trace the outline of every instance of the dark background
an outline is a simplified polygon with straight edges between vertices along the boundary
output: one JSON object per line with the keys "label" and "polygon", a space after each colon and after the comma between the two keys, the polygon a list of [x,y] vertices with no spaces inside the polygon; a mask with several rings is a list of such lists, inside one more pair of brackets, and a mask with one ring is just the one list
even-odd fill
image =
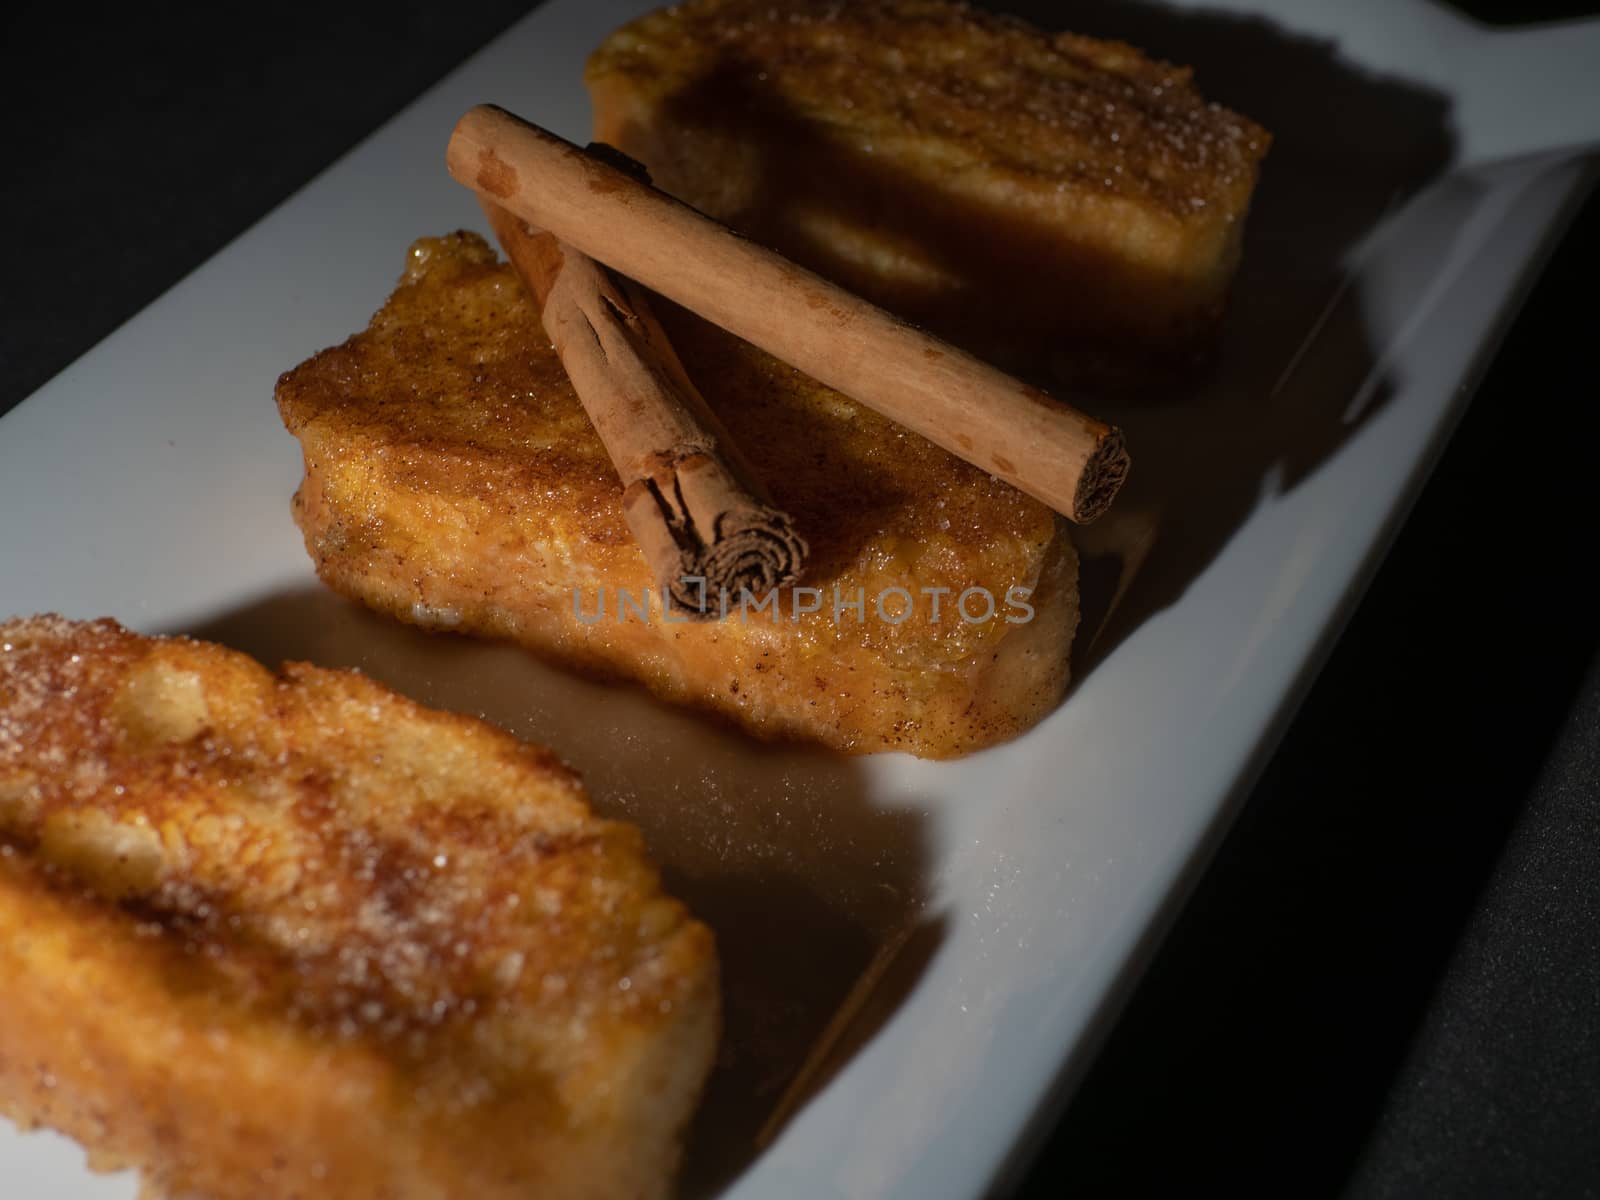
{"label": "dark background", "polygon": [[[1531,297],[1420,502],[1253,795],[1022,1187],[1023,1196],[1087,1195],[1600,1197],[1600,610],[1590,585],[1600,503],[1600,398],[1591,365],[1600,205],[1589,203]],[[133,5],[90,21],[78,5],[20,6],[0,19],[7,66],[0,88],[5,279],[0,294],[0,413],[17,402],[218,249],[524,11],[527,5],[390,3],[249,11],[249,21],[167,17]],[[1459,7],[1490,21],[1582,15],[1594,4],[1474,2]],[[1534,469],[1505,504],[1506,460]]]}

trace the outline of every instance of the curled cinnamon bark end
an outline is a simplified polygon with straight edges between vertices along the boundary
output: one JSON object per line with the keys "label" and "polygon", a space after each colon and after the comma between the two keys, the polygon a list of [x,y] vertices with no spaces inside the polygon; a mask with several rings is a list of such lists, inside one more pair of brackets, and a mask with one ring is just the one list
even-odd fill
{"label": "curled cinnamon bark end", "polygon": [[708,619],[722,615],[726,606],[736,605],[745,591],[755,598],[797,581],[808,549],[787,514],[754,497],[727,464],[710,454],[692,453],[675,461],[665,462],[627,487],[623,507],[630,526],[651,564],[661,564],[656,576],[671,595],[674,608],[692,618]]}
{"label": "curled cinnamon bark end", "polygon": [[1086,524],[1101,516],[1110,506],[1127,478],[1131,461],[1120,429],[1112,428],[1101,440],[1086,462],[1073,498],[1073,510],[1069,515],[1077,523]]}

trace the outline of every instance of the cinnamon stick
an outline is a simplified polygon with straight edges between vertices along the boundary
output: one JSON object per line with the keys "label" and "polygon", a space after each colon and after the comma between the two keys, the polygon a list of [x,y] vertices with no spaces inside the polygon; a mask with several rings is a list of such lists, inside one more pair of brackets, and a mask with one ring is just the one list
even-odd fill
{"label": "cinnamon stick", "polygon": [[1107,509],[1128,472],[1129,460],[1120,431],[894,317],[541,128],[492,105],[474,107],[458,123],[446,151],[449,170],[458,181],[574,247],[1008,482],[1078,522],[1089,522]]}
{"label": "cinnamon stick", "polygon": [[714,617],[722,594],[737,596],[743,587],[758,597],[797,578],[807,549],[788,515],[771,505],[747,463],[693,385],[650,308],[643,289],[480,196],[498,241],[541,307],[544,327],[623,482],[624,515],[660,586],[671,594],[674,607],[690,616]]}

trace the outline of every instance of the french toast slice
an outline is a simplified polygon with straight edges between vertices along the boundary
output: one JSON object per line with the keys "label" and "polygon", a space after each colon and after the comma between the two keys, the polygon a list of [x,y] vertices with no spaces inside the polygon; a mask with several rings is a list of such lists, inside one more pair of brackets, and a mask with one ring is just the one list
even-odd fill
{"label": "french toast slice", "polygon": [[148,1196],[216,1200],[660,1197],[669,1194],[681,1134],[712,1063],[720,1020],[712,935],[662,892],[635,828],[591,816],[577,778],[549,754],[475,720],[424,709],[356,673],[289,664],[276,676],[243,655],[208,643],[138,636],[113,623],[42,617],[0,623],[0,1103],[12,1121],[55,1128],[81,1141],[97,1169],[140,1168]]}
{"label": "french toast slice", "polygon": [[935,758],[961,754],[1009,737],[1041,719],[1063,694],[1076,615],[1076,555],[1053,513],[1039,503],[724,332],[662,302],[657,312],[692,379],[811,548],[802,586],[731,606],[726,619],[691,623],[667,612],[623,517],[618,478],[545,336],[538,313],[514,274],[476,234],[416,242],[401,284],[364,332],[285,373],[276,390],[281,416],[303,447],[307,473],[292,506],[321,579],[342,593],[417,625],[509,638],[562,663],[639,680],[664,698],[716,710],[762,736],[811,739],[844,751],[905,750]]}
{"label": "french toast slice", "polygon": [[594,111],[594,136],[646,163],[658,185],[835,281],[970,350],[1008,366],[1135,390],[1186,373],[1206,354],[1238,260],[1244,219],[1269,137],[1257,124],[1203,100],[1188,70],[1149,59],[1130,46],[1067,34],[1047,35],[1019,21],[944,0],[689,0],[638,19],[612,33],[591,56],[585,76]]}

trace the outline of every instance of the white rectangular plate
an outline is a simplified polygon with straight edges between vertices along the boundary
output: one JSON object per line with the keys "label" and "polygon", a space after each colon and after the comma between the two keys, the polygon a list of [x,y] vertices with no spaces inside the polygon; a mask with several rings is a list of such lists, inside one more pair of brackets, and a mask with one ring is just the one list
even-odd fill
{"label": "white rectangular plate", "polygon": [[[363,325],[393,284],[411,238],[482,223],[473,199],[445,177],[441,155],[454,119],[473,103],[493,100],[580,141],[589,123],[580,65],[603,35],[646,4],[558,0],[537,10],[0,422],[0,614],[112,615],[138,630],[212,636],[263,657],[358,665],[422,700],[482,715],[557,749],[585,773],[599,809],[639,821],[678,891],[718,927],[727,964],[734,1068],[718,1079],[692,1145],[686,1190],[749,1199],[979,1196],[1013,1164],[1031,1121],[1073,1081],[1118,998],[1245,791],[1413,498],[1525,287],[1587,185],[1600,99],[1588,65],[1600,59],[1596,24],[1491,35],[1423,2],[1271,0],[1204,9],[1084,4],[1085,32],[1114,33],[1199,69],[1201,87],[1275,131],[1216,385],[1193,404],[1121,414],[1138,464],[1126,503],[1098,539],[1159,531],[1113,618],[1082,656],[1069,702],[1025,738],[962,761],[846,760],[803,748],[765,748],[622,688],[572,680],[512,649],[424,636],[358,611],[320,589],[287,510],[301,464],[270,399],[279,372]],[[0,1126],[0,1174],[8,1197],[133,1197],[130,1176],[92,1177],[69,1142]],[[859,1009],[761,1152],[754,1136],[782,1101],[786,1075],[862,976]]]}

